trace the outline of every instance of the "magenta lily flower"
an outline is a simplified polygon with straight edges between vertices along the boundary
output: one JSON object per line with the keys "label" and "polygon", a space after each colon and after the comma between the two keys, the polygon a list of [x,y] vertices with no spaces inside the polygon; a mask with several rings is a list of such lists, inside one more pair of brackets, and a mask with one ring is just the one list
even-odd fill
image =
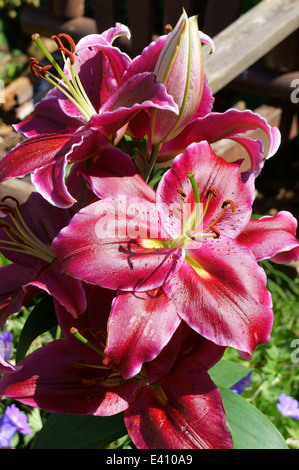
{"label": "magenta lily flower", "polygon": [[13,263],[0,268],[0,327],[4,324],[10,315],[19,311],[40,289],[54,296],[76,318],[86,307],[85,293],[80,281],[62,273],[61,266],[51,249],[51,242],[62,228],[68,224],[71,218],[71,213],[67,210],[56,208],[43,199],[39,193],[31,193],[27,201],[19,206],[17,201],[13,199],[14,209],[6,203],[8,199],[0,204],[0,208],[4,217],[1,218],[0,233],[0,249],[3,255]]}
{"label": "magenta lily flower", "polygon": [[[145,72],[131,75],[128,79],[123,78],[125,71],[130,69],[131,59],[112,44],[113,40],[120,35],[128,35],[128,29],[120,24],[100,35],[89,35],[79,41],[76,48],[71,38],[64,34],[54,37],[65,59],[65,66],[63,71],[44,47],[38,35],[32,36],[60,76],[58,82],[49,70],[49,66],[43,67],[33,58],[31,66],[35,74],[46,79],[55,86],[36,107],[34,114],[15,126],[16,130],[23,134],[27,139],[5,155],[0,164],[0,183],[11,177],[21,177],[33,171],[32,180],[36,188],[49,202],[60,207],[69,207],[75,202],[64,184],[65,168],[67,164],[90,159],[106,146],[116,143],[124,134],[128,122],[142,110],[149,110],[156,107],[178,114],[178,108],[173,99],[167,92],[163,84],[155,82],[153,73]],[[69,41],[70,50],[63,46],[62,39]]]}
{"label": "magenta lily flower", "polygon": [[[244,179],[251,170],[257,177],[263,167],[265,159],[269,158],[275,154],[280,144],[280,133],[278,129],[269,125],[264,118],[249,110],[243,111],[231,109],[223,113],[212,112],[214,99],[203,72],[200,45],[195,37],[196,23],[196,17],[188,19],[183,14],[171,35],[183,28],[186,20],[190,28],[190,43],[196,44],[195,52],[190,54],[186,51],[180,56],[184,44],[187,50],[188,42],[186,32],[181,32],[181,41],[177,49],[171,50],[171,44],[176,45],[176,37],[163,36],[143,50],[140,56],[135,57],[123,76],[127,79],[136,74],[147,71],[161,74],[161,79],[166,86],[167,90],[179,105],[180,112],[178,116],[172,115],[166,110],[154,109],[151,115],[143,111],[130,121],[127,130],[129,134],[137,138],[142,138],[147,134],[149,160],[160,163],[170,161],[177,155],[184,152],[189,145],[195,142],[207,141],[212,144],[223,139],[232,139],[246,149],[248,156],[244,158],[240,169]],[[244,133],[256,129],[260,129],[268,140],[268,151],[265,150],[262,141],[253,139]],[[208,45],[213,53],[214,47],[213,40],[199,31],[200,41]],[[186,89],[188,81],[185,77],[190,77],[190,87],[186,103],[181,95]],[[174,78],[179,74],[179,79]]]}
{"label": "magenta lily flower", "polygon": [[[215,154],[206,142],[188,146],[185,153],[175,158],[172,168],[165,173],[160,182],[154,202],[154,193],[149,191],[149,197],[140,197],[132,189],[126,194],[127,178],[121,193],[121,177],[118,185],[119,197],[112,197],[108,189],[109,179],[95,177],[103,174],[104,169],[90,170],[93,190],[103,197],[103,193],[107,190],[107,197],[79,211],[53,242],[53,251],[60,261],[65,272],[81,280],[111,289],[118,289],[118,295],[113,304],[109,322],[106,361],[117,366],[125,378],[136,375],[145,361],[153,360],[169,341],[182,320],[198,333],[219,345],[236,347],[244,357],[250,357],[256,345],[268,341],[273,319],[270,295],[266,288],[266,276],[251,250],[237,239],[250,221],[252,204],[254,197],[254,175],[250,176],[244,184],[237,164],[227,163]],[[134,188],[134,176],[132,176],[130,188]]]}
{"label": "magenta lily flower", "polygon": [[156,109],[152,111],[150,122],[150,140],[153,146],[170,140],[178,134],[194,116],[201,102],[204,85],[204,75],[200,33],[198,29],[197,16],[193,16],[189,20],[184,9],[181,16],[175,27],[168,35],[165,43],[160,53],[154,69],[154,73],[158,82],[165,84],[167,90],[179,107],[179,115],[165,111]]}
{"label": "magenta lily flower", "polygon": [[115,293],[95,286],[87,286],[88,308],[76,321],[56,302],[56,313],[65,338],[53,341],[32,353],[18,364],[21,368],[19,372],[4,375],[0,380],[0,394],[17,400],[28,405],[59,413],[92,414],[98,416],[108,416],[123,412],[128,433],[136,446],[142,449],[153,449],[232,448],[232,442],[227,425],[221,397],[219,391],[210,379],[207,371],[222,357],[224,349],[200,337],[182,326],[172,340],[155,361],[146,364],[139,374],[128,381],[124,380],[117,370],[112,370],[104,366],[102,359],[106,336],[106,322],[110,309],[110,305]]}

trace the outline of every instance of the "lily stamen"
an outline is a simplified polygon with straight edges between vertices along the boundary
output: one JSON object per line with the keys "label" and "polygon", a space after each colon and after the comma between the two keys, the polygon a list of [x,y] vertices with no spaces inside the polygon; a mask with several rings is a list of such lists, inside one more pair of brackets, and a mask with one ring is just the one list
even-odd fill
{"label": "lily stamen", "polygon": [[18,201],[14,198],[6,195],[1,202],[7,199],[11,199],[14,203],[15,209],[5,204],[0,204],[0,211],[10,216],[10,222],[4,218],[0,217],[1,223],[0,225],[9,240],[0,240],[0,249],[6,251],[12,251],[30,255],[41,259],[47,262],[53,262],[54,256],[50,248],[40,241],[30,229],[21,214]]}
{"label": "lily stamen", "polygon": [[[70,79],[69,79],[56,61],[43,44],[39,34],[32,35],[32,39],[44,54],[49,61],[51,65],[42,66],[35,58],[31,58],[31,70],[34,75],[43,78],[62,92],[77,108],[85,120],[88,121],[96,112],[83,87],[76,69],[74,56],[75,50],[75,43],[69,35],[62,33],[57,36],[53,34],[52,38],[56,43],[60,52],[61,52],[68,74],[69,72]],[[63,44],[60,38],[66,38],[70,46],[71,50],[67,49]],[[54,67],[60,78],[57,77],[49,72],[48,71],[51,66]],[[69,63],[67,62],[67,58],[69,59]]]}
{"label": "lily stamen", "polygon": [[223,209],[227,207],[228,206],[230,206],[233,213],[234,211],[235,213],[235,203],[231,200],[227,200],[223,202],[222,207]]}
{"label": "lily stamen", "polygon": [[[61,33],[57,35],[52,35],[51,37],[56,43],[60,52],[64,53],[70,60],[73,65],[74,63],[74,57],[75,47],[75,43],[69,34]],[[65,38],[68,42],[72,50],[68,50],[63,44],[60,38],[62,37]]]}
{"label": "lily stamen", "polygon": [[[219,196],[216,189],[212,187],[209,188],[206,194],[206,202],[203,211],[201,207],[198,186],[193,172],[188,172],[186,176],[190,181],[193,190],[195,202],[195,207],[188,219],[186,212],[186,205],[183,196],[186,197],[186,195],[180,188],[176,188],[181,200],[182,209],[175,208],[174,214],[176,217],[179,211],[180,211],[179,217],[181,221],[181,232],[180,237],[168,243],[168,247],[177,248],[183,248],[185,244],[191,241],[200,242],[205,238],[220,238],[220,231],[214,227],[215,225],[223,215],[229,206],[233,213],[236,209],[235,204],[232,200],[225,200],[221,206],[222,210],[212,223],[202,230],[198,230],[199,226],[203,221],[207,212],[211,198]],[[205,233],[210,231],[213,233]],[[197,233],[194,232],[198,229]]]}
{"label": "lily stamen", "polygon": [[[108,386],[117,386],[125,381],[123,377],[116,371],[107,367],[101,363],[99,364],[92,364],[82,361],[75,361],[72,365],[76,368],[85,368],[98,369],[105,373],[98,377],[93,378],[89,379],[83,379],[82,382],[86,385],[92,385],[100,383],[101,385]],[[105,346],[100,343],[103,350],[100,349],[81,334],[85,331],[88,331],[95,338],[101,336],[106,337],[106,332],[101,330],[98,331],[92,328],[87,328],[79,332],[77,328],[73,327],[70,329],[70,333],[77,339],[97,353],[102,357],[104,356],[104,352]]]}
{"label": "lily stamen", "polygon": [[73,327],[70,329],[70,333],[77,339],[90,348],[94,351],[102,356],[103,356],[103,351],[101,350],[87,339],[80,333],[79,332],[77,328]]}

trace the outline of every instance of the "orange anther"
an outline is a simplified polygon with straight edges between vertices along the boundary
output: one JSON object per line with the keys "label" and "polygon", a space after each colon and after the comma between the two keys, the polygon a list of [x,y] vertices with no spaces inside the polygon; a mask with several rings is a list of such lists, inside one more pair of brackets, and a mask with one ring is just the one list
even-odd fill
{"label": "orange anther", "polygon": [[211,186],[207,192],[207,197],[211,195],[215,196],[215,198],[218,194],[217,191],[213,188]]}
{"label": "orange anther", "polygon": [[236,208],[235,203],[231,200],[227,200],[225,201],[224,201],[222,205],[222,209],[226,208],[229,204],[231,207],[232,212],[234,212]]}
{"label": "orange anther", "polygon": [[220,237],[220,233],[215,227],[211,226],[210,228],[214,233],[216,235],[215,238],[219,238]]}
{"label": "orange anther", "polygon": [[177,188],[177,193],[180,194],[184,199],[186,196],[186,195],[181,188]]}
{"label": "orange anther", "polygon": [[[73,65],[74,62],[74,57],[73,53],[75,52],[75,48],[76,46],[74,40],[69,35],[64,33],[61,33],[57,35],[52,35],[51,37],[56,43],[60,51],[67,55]],[[69,45],[71,50],[67,49],[63,44],[63,43],[60,38],[65,38],[67,41]]]}

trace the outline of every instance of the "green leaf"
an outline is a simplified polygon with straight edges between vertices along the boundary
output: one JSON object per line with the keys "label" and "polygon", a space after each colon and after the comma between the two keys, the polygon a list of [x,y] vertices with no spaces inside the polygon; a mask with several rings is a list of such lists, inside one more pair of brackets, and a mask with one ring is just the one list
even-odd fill
{"label": "green leaf", "polygon": [[223,387],[218,387],[222,397],[227,419],[234,443],[234,448],[239,449],[288,449],[288,446],[280,433],[268,418],[255,407],[239,395]]}
{"label": "green leaf", "polygon": [[221,387],[229,388],[232,386],[244,377],[249,374],[252,369],[239,363],[224,359],[221,359],[218,363],[209,370],[209,374],[214,383],[218,386],[223,386]]}
{"label": "green leaf", "polygon": [[102,448],[128,433],[127,432],[123,419],[122,413],[107,417],[102,417],[90,415],[77,415],[51,414],[47,420],[42,430],[39,432],[33,445],[33,449],[91,449]]}
{"label": "green leaf", "polygon": [[27,352],[29,347],[33,341],[40,335],[48,331],[57,325],[57,320],[54,309],[53,304],[53,300],[51,296],[46,296],[35,306],[29,315],[25,323],[20,335],[17,348],[16,355],[16,361],[17,363],[24,358]]}
{"label": "green leaf", "polygon": [[117,143],[117,147],[125,153],[133,157],[138,150],[142,155],[146,156],[147,154],[147,138],[145,135],[144,138],[138,139],[133,138],[125,134],[118,144]]}
{"label": "green leaf", "polygon": [[161,179],[163,175],[170,167],[162,167],[158,169],[157,169],[150,181],[149,184],[153,189],[157,189],[156,188]]}

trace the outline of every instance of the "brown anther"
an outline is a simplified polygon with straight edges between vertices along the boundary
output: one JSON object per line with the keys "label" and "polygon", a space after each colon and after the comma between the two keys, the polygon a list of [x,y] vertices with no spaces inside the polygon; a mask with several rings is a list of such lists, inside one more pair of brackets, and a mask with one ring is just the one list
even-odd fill
{"label": "brown anther", "polygon": [[215,237],[215,238],[219,238],[220,237],[220,233],[215,227],[211,226],[210,228],[216,236]]}
{"label": "brown anther", "polygon": [[181,195],[183,198],[188,197],[186,195],[181,188],[177,188],[177,193]]}
{"label": "brown anther", "polygon": [[52,35],[51,38],[52,39],[56,42],[56,44],[59,49],[64,47],[62,42],[57,35]]}
{"label": "brown anther", "polygon": [[14,210],[9,206],[5,204],[0,204],[0,211],[2,211],[4,213],[8,213],[13,216],[15,216]]}
{"label": "brown anther", "polygon": [[207,192],[207,197],[211,195],[215,196],[216,198],[218,195],[217,191],[213,188],[211,186]]}
{"label": "brown anther", "polygon": [[89,327],[87,327],[85,328],[81,330],[80,329],[80,334],[83,335],[87,332],[91,333],[91,334],[95,335],[97,330],[95,328]]}
{"label": "brown anther", "polygon": [[1,200],[1,202],[3,202],[8,199],[13,201],[15,202],[17,206],[19,206],[19,202],[18,199],[12,196],[8,195],[4,196]]}
{"label": "brown anther", "polygon": [[235,203],[231,200],[227,200],[225,201],[224,201],[222,205],[222,209],[223,209],[229,206],[230,204],[232,212],[234,212],[236,208]]}
{"label": "brown anther", "polygon": [[173,29],[173,28],[170,24],[166,24],[164,28],[166,34],[170,33]]}

